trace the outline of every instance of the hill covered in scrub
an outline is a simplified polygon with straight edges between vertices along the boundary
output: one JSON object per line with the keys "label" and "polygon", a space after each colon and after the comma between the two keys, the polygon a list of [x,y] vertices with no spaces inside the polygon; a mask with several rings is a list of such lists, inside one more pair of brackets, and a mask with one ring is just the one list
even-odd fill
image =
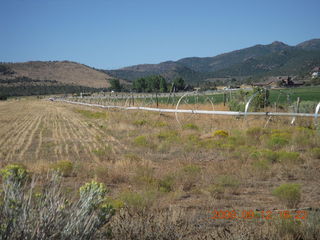
{"label": "hill covered in scrub", "polygon": [[188,82],[194,83],[201,82],[214,78],[241,77],[241,78],[250,77],[260,77],[278,75],[306,75],[315,67],[320,65],[320,39],[313,39],[299,44],[295,46],[290,46],[282,42],[276,41],[270,44],[264,45],[259,44],[251,47],[238,50],[222,54],[212,57],[196,57],[184,58],[177,61],[169,61],[156,64],[146,64],[131,66],[115,70],[106,70],[105,72],[115,77],[126,79],[131,81],[139,77],[143,77],[156,74],[160,74],[166,77],[170,80],[177,77],[182,77]]}
{"label": "hill covered in scrub", "polygon": [[110,87],[109,81],[112,77],[104,72],[98,70],[85,65],[74,62],[66,61],[30,61],[32,62],[14,63],[4,63],[0,64],[0,95],[12,96],[31,95],[66,93],[70,93],[84,91],[104,89]]}
{"label": "hill covered in scrub", "polygon": [[[31,62],[15,63],[6,63],[2,64],[2,68],[7,68],[7,74],[0,74],[0,79],[10,79],[18,77],[26,77],[37,80],[54,80],[61,83],[68,84],[99,88],[105,88],[110,86],[108,81],[111,77],[107,74],[85,65],[74,62],[66,61],[29,61]],[[8,71],[12,73],[8,75]]]}

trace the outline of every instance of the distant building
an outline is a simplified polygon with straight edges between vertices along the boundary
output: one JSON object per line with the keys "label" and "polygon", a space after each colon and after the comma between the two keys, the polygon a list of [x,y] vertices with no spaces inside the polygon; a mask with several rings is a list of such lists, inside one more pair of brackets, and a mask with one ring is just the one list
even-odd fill
{"label": "distant building", "polygon": [[314,67],[310,72],[312,80],[313,79],[319,77],[320,77],[320,67],[318,66],[319,67]]}
{"label": "distant building", "polygon": [[319,77],[320,77],[320,72],[313,72],[311,76],[312,76],[312,79]]}
{"label": "distant building", "polygon": [[304,84],[304,82],[292,81],[294,80],[294,76],[293,78],[289,76],[278,76],[276,77],[270,77],[266,80],[268,81],[257,83],[253,83],[252,86],[263,87],[293,87],[300,86]]}

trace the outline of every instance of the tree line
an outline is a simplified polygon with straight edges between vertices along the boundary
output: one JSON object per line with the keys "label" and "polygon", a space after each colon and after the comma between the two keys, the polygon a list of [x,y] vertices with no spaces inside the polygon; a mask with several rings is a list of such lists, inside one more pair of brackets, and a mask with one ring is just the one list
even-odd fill
{"label": "tree line", "polygon": [[121,91],[147,92],[158,92],[162,93],[174,91],[175,92],[183,90],[185,90],[186,86],[184,79],[180,77],[176,78],[171,82],[167,82],[165,78],[163,76],[159,75],[154,75],[152,76],[144,77],[136,79],[132,82],[132,86],[131,87],[125,86],[120,83],[119,79],[111,79],[109,80],[110,84],[110,89],[118,92]]}
{"label": "tree line", "polygon": [[46,95],[51,94],[61,94],[74,93],[89,92],[106,91],[106,88],[95,88],[83,86],[67,84],[60,83],[55,80],[37,80],[26,77],[17,77],[13,79],[0,79],[0,100],[6,100],[8,97],[19,96]]}

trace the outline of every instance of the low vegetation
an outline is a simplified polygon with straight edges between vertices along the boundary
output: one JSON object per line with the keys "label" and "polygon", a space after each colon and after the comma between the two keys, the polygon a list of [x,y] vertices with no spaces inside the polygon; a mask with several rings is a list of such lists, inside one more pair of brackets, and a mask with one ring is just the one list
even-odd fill
{"label": "low vegetation", "polygon": [[37,183],[23,166],[17,165],[9,165],[1,170],[2,180],[2,191],[0,197],[1,201],[0,208],[0,235],[1,239],[96,239],[98,232],[110,219],[114,213],[112,206],[106,203],[103,203],[106,192],[104,185],[93,181],[85,184],[79,190],[79,198],[72,203],[62,194],[61,181],[57,175],[53,174],[51,178],[40,189],[36,187]]}
{"label": "low vegetation", "polygon": [[290,184],[283,184],[278,187],[275,190],[274,188],[273,195],[274,195],[290,209],[295,208],[297,208],[300,202],[301,198],[301,186],[298,184],[288,183]]}
{"label": "low vegetation", "polygon": [[[0,200],[1,239],[232,239],[317,239],[320,233],[318,202],[319,156],[320,136],[311,119],[297,119],[294,125],[290,126],[291,118],[272,118],[264,128],[267,119],[248,117],[245,122],[243,118],[201,116],[180,115],[181,125],[177,123],[174,115],[170,114],[113,110],[102,110],[62,103],[31,99],[0,102],[0,112],[7,112],[0,115],[0,150],[2,185]],[[213,210],[234,210],[239,214],[244,210],[257,212],[273,210],[272,220],[260,219],[211,219]],[[275,212],[293,208],[309,209],[306,219],[283,219]]]}

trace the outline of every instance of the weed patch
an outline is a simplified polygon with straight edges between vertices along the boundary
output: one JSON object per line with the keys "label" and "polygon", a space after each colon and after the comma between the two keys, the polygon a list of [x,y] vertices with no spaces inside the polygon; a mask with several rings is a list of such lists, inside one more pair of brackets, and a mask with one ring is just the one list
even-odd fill
{"label": "weed patch", "polygon": [[62,176],[65,177],[69,177],[73,175],[74,166],[72,162],[67,160],[63,160],[56,162],[51,165],[51,169],[57,172]]}
{"label": "weed patch", "polygon": [[213,134],[214,138],[215,137],[225,138],[229,136],[228,132],[227,132],[223,130],[216,130]]}
{"label": "weed patch", "polygon": [[76,112],[87,118],[94,119],[106,119],[108,118],[108,114],[109,113],[105,112],[90,111],[88,110],[76,109]]}
{"label": "weed patch", "polygon": [[313,148],[311,151],[311,153],[312,157],[316,159],[320,159],[320,148]]}
{"label": "weed patch", "polygon": [[192,123],[186,123],[188,124],[184,124],[182,127],[183,129],[198,130],[199,130],[199,127],[196,125]]}
{"label": "weed patch", "polygon": [[291,208],[297,208],[300,202],[301,196],[301,187],[299,184],[287,183],[288,184],[283,184],[272,191],[273,195],[277,197],[282,203],[286,205],[286,207]]}

